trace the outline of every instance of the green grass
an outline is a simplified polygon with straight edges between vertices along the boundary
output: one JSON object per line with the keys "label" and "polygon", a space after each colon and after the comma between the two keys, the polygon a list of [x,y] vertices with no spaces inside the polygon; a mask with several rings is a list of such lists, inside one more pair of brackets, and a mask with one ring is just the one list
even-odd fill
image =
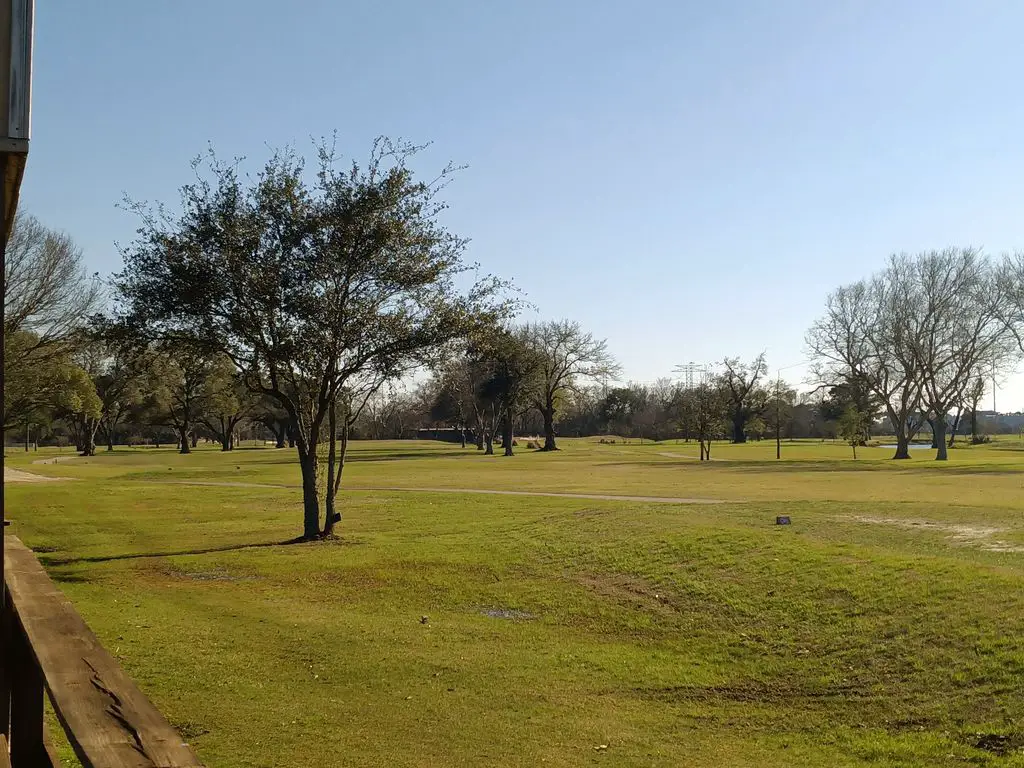
{"label": "green grass", "polygon": [[[6,487],[8,516],[105,644],[210,766],[566,766],[963,765],[1024,766],[1024,520],[1024,456],[1017,441],[951,451],[951,462],[937,466],[928,451],[894,464],[887,449],[863,449],[856,463],[839,443],[784,443],[781,463],[774,460],[774,445],[715,446],[711,465],[664,454],[696,455],[686,443],[606,445],[580,439],[553,456],[528,452],[507,460],[436,443],[356,443],[345,475],[348,488],[478,488],[722,499],[717,506],[349,489],[337,542],[281,545],[300,532],[298,470],[290,450],[199,451],[189,457],[146,448],[56,465],[27,465],[48,453],[7,452],[12,465],[74,481]],[[278,483],[286,488],[196,486],[188,482]],[[793,526],[775,527],[777,514],[791,515]]]}

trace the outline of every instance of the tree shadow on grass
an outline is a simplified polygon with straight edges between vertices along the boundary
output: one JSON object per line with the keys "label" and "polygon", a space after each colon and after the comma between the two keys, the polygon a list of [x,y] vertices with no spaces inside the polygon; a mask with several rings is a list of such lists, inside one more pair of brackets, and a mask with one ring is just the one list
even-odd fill
{"label": "tree shadow on grass", "polygon": [[100,563],[139,559],[209,554],[250,549],[268,548],[300,544],[314,544],[347,543],[342,540],[315,540],[311,541],[303,537],[298,537],[292,539],[280,541],[247,543],[169,551],[133,553],[126,553],[114,555],[100,555],[76,557],[67,557],[42,554],[38,558],[46,568],[56,568],[83,563]]}
{"label": "tree shadow on grass", "polygon": [[80,569],[64,568],[56,568],[47,573],[53,581],[57,583],[70,584],[81,584],[93,582],[95,580]]}

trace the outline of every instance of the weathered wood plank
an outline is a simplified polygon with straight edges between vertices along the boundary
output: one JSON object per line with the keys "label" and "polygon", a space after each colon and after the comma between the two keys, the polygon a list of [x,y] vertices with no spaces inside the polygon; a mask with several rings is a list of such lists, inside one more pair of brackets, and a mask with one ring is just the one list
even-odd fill
{"label": "weathered wood plank", "polygon": [[8,743],[5,735],[0,734],[0,768],[11,768]]}
{"label": "weathered wood plank", "polygon": [[7,534],[4,541],[6,583],[15,616],[37,661],[55,710],[80,761],[88,768],[201,768],[201,764],[192,750],[117,664],[45,572],[32,552],[17,537]]}

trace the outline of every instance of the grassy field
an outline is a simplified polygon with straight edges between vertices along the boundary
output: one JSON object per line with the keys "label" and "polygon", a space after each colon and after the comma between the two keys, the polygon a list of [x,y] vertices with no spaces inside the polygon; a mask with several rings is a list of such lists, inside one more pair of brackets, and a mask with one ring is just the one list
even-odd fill
{"label": "grassy field", "polygon": [[[953,450],[949,464],[937,465],[926,450],[907,462],[889,463],[890,449],[864,449],[855,463],[846,445],[783,444],[783,462],[774,460],[774,445],[716,446],[710,465],[695,462],[696,446],[570,440],[555,456],[527,452],[506,460],[431,442],[355,443],[337,542],[282,544],[302,531],[298,468],[288,449],[201,450],[184,458],[166,450],[142,449],[60,464],[30,464],[53,453],[8,451],[9,465],[68,481],[7,486],[8,517],[107,646],[211,767],[220,766],[683,766],[1024,765],[1024,444]],[[684,498],[721,501],[714,505],[453,492],[446,489]],[[788,528],[773,525],[779,514],[792,516]]]}

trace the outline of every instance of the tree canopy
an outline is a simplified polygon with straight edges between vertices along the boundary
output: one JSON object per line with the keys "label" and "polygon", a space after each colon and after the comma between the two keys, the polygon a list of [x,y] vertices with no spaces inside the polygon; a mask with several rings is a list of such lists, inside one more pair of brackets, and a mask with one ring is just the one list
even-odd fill
{"label": "tree canopy", "polygon": [[237,166],[211,161],[199,169],[197,181],[181,189],[180,212],[173,217],[159,209],[136,206],[142,222],[137,238],[124,251],[125,268],[114,280],[126,323],[153,339],[185,341],[201,349],[229,356],[249,388],[274,400],[286,411],[293,425],[303,479],[305,537],[329,534],[338,518],[335,501],[343,458],[329,457],[325,485],[318,474],[318,447],[326,440],[333,451],[336,425],[347,422],[383,384],[427,360],[430,351],[507,310],[498,279],[483,278],[461,291],[459,286],[470,267],[463,259],[466,241],[445,229],[439,217],[445,207],[437,195],[454,170],[449,167],[433,182],[417,181],[407,162],[420,148],[379,139],[365,164],[341,164],[329,147],[319,147],[315,172],[307,175],[304,161],[293,152],[275,152],[254,178],[243,177]]}

